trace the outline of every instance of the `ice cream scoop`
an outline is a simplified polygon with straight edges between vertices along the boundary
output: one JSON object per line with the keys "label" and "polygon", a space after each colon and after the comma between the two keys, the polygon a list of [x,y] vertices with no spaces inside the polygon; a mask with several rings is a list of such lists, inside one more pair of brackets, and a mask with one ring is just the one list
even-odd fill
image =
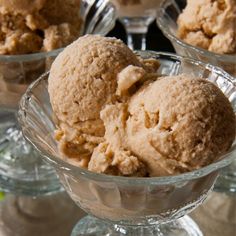
{"label": "ice cream scoop", "polygon": [[186,8],[183,11],[178,18],[178,36],[183,40],[191,45],[203,48],[216,53],[223,54],[232,54],[236,53],[236,4],[235,0],[221,0],[217,1],[205,0],[201,0],[197,1],[193,0],[188,0]]}
{"label": "ice cream scoop", "polygon": [[12,0],[8,1],[4,0],[0,0],[0,54],[12,55],[34,53],[41,51],[49,51],[66,46],[73,41],[80,35],[82,22],[80,15],[80,0],[70,0],[66,1],[62,0],[52,0],[48,1],[42,0],[36,0],[32,1],[26,0]]}
{"label": "ice cream scoop", "polygon": [[128,109],[130,115],[127,121],[127,147],[142,161],[147,164],[149,175],[154,176],[176,174],[197,169],[207,165],[216,161],[220,155],[229,149],[235,138],[235,118],[233,110],[228,100],[218,87],[209,81],[184,74],[177,76],[172,76],[160,78],[139,91],[131,98]]}
{"label": "ice cream scoop", "polygon": [[[93,152],[94,147],[103,141],[104,131],[104,126],[100,116],[100,112],[106,104],[111,104],[119,99],[116,93],[119,72],[128,66],[132,65],[144,71],[149,71],[156,67],[154,62],[154,64],[149,61],[144,62],[137,57],[122,41],[112,38],[107,38],[99,36],[88,35],[80,38],[68,47],[57,57],[52,66],[49,78],[49,89],[50,99],[59,128],[57,133],[57,137],[60,142],[62,151],[72,158],[80,158],[84,155],[87,156]],[[87,161],[82,160],[81,166],[87,165]]]}
{"label": "ice cream scoop", "polygon": [[47,0],[0,0],[0,8],[4,8],[12,12],[15,11],[16,13],[27,14],[33,13],[38,11],[42,9],[46,1]]}
{"label": "ice cream scoop", "polygon": [[[108,173],[112,170],[116,170],[116,175],[137,175],[137,171],[141,172],[144,176],[155,176],[172,175],[194,170],[212,163],[218,159],[219,155],[229,149],[235,137],[235,119],[233,110],[228,100],[222,92],[212,83],[206,80],[182,74],[183,75],[157,78],[156,82],[151,82],[143,86],[133,95],[128,103],[118,103],[114,105],[106,106],[101,113],[101,117],[104,122],[106,131],[105,136],[105,142],[99,145],[95,150],[89,164],[89,169],[101,173]],[[127,156],[124,161],[124,154]]]}
{"label": "ice cream scoop", "polygon": [[50,73],[48,90],[57,125],[56,138],[59,142],[59,146],[63,156],[72,163],[98,173],[126,176],[158,176],[173,175],[201,168],[216,161],[225,152],[230,148],[235,138],[235,116],[229,101],[218,87],[208,80],[185,74],[174,76],[160,77],[156,72],[159,65],[156,60],[141,60],[125,45],[119,40],[97,36],[88,35],[79,39],[65,49],[55,60]]}

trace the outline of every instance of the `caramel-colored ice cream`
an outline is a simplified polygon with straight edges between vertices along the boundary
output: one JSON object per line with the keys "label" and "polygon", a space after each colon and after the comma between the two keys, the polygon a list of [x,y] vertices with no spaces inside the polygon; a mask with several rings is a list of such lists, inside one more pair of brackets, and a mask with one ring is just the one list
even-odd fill
{"label": "caramel-colored ice cream", "polygon": [[80,10],[80,0],[70,0],[66,1],[62,0],[52,0],[48,1],[44,0],[36,0],[32,1],[26,0],[0,0],[0,54],[9,55],[35,53],[33,52],[48,51],[66,46],[77,38],[80,34],[81,20],[79,12]]}
{"label": "caramel-colored ice cream", "polygon": [[235,117],[231,104],[219,88],[207,80],[184,74],[176,76],[159,77],[156,72],[159,65],[155,59],[141,60],[126,46],[118,39],[87,35],[79,39],[65,49],[53,63],[49,79],[49,95],[58,128],[56,134],[62,156],[72,163],[98,173],[126,176],[161,176],[177,174],[198,169],[216,161],[220,155],[228,150],[235,138]]}
{"label": "caramel-colored ice cream", "polygon": [[236,53],[236,4],[235,0],[220,0],[216,1],[208,0],[187,0],[187,6],[180,15],[178,19],[178,36],[183,40],[189,44],[195,46],[200,47],[213,52],[221,54],[232,54]]}
{"label": "caramel-colored ice cream", "polygon": [[[57,52],[50,54],[43,54],[20,56],[22,54],[28,54],[42,52],[48,52],[66,46],[77,38],[81,32],[82,20],[80,16],[80,0],[52,0],[48,1],[44,0],[0,0],[0,107],[8,109],[17,109],[18,102],[24,92],[30,83],[50,68],[52,62]],[[8,55],[14,55],[8,58]]]}
{"label": "caramel-colored ice cream", "polygon": [[129,102],[128,111],[130,116],[127,120],[127,125],[126,129],[127,137],[127,147],[141,160],[147,165],[149,175],[156,176],[176,174],[197,169],[212,163],[218,159],[220,154],[228,150],[231,146],[235,137],[235,117],[230,103],[223,93],[212,83],[206,80],[183,74],[183,75],[163,77],[143,88],[134,95]]}
{"label": "caramel-colored ice cream", "polygon": [[[136,175],[137,170],[141,170],[142,174],[148,174],[148,176],[155,176],[172,175],[194,170],[207,165],[217,160],[220,154],[229,149],[235,137],[235,120],[232,108],[228,100],[220,90],[213,84],[206,80],[184,75],[163,77],[145,85],[131,97],[128,103],[119,103],[105,107],[101,112],[101,117],[105,125],[105,142],[99,145],[95,150],[89,164],[89,169],[101,173],[109,173],[110,169],[114,170],[117,169],[116,174],[127,175]],[[127,169],[127,165],[132,169]],[[125,155],[130,157],[124,158]]]}
{"label": "caramel-colored ice cream", "polygon": [[60,141],[60,147],[64,153],[72,158],[81,159],[81,166],[87,166],[91,154],[96,146],[104,140],[104,126],[100,116],[100,112],[106,104],[114,103],[118,98],[116,94],[117,82],[117,74],[129,65],[137,66],[145,71],[155,67],[155,63],[149,61],[143,62],[121,41],[111,38],[106,38],[99,36],[88,35],[80,38],[69,46],[57,57],[52,66],[49,78],[49,89],[50,99],[59,128],[57,132],[57,136]]}

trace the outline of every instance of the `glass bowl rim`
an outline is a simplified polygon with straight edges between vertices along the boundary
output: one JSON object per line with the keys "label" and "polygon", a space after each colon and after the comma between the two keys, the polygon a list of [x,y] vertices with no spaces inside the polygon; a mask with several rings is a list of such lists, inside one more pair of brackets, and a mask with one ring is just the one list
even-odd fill
{"label": "glass bowl rim", "polygon": [[26,54],[7,55],[0,55],[0,62],[25,62],[29,61],[42,59],[48,57],[57,56],[62,50],[63,52],[64,46],[63,48],[59,48],[51,51],[45,52],[38,52]]}
{"label": "glass bowl rim", "polygon": [[[5,55],[1,55],[0,53],[0,62],[26,62],[30,61],[43,59],[47,57],[52,57],[56,56],[65,49],[66,45],[65,47],[58,48],[50,51],[43,52],[37,52],[25,54],[21,54]],[[114,27],[115,23],[115,19],[116,18],[112,19],[113,23],[112,25],[111,23],[109,28],[107,28],[107,33],[103,33],[100,35],[104,35],[106,34]],[[84,27],[82,27],[81,30],[82,30],[82,34],[79,37],[86,35],[86,34],[83,33]],[[114,8],[115,15],[116,13],[115,9],[113,5],[113,4],[108,4]],[[84,0],[81,0],[81,4],[83,1]],[[107,0],[107,4],[109,1]],[[78,38],[74,39],[77,40]],[[80,11],[82,9],[81,7]],[[82,17],[84,17],[83,15]]]}
{"label": "glass bowl rim", "polygon": [[[45,80],[49,73],[50,72],[46,72],[30,85],[21,99],[19,107],[18,116],[18,120],[21,125],[21,128],[24,136],[45,159],[58,170],[59,169],[66,172],[71,173],[71,171],[76,175],[80,175],[86,178],[91,179],[97,181],[110,182],[114,182],[122,184],[138,185],[142,185],[146,184],[151,185],[160,185],[173,184],[178,182],[187,181],[203,177],[228,165],[232,162],[235,157],[231,152],[236,146],[236,142],[233,143],[231,149],[224,153],[218,161],[199,169],[193,171],[180,174],[176,175],[155,177],[135,177],[115,176],[97,173],[88,170],[71,164],[57,155],[52,155],[40,147],[32,141],[30,137],[24,129],[28,129],[27,125],[24,121],[27,113],[26,109],[30,100],[31,95],[33,94],[32,90]],[[156,56],[173,59],[184,59],[194,64],[204,66],[208,69],[216,71],[216,73],[219,73],[227,79],[231,79],[231,76],[225,72],[221,69],[211,65],[196,60],[170,53],[150,51],[146,50],[147,51],[135,51],[140,55],[149,53]],[[217,68],[217,70],[213,69]]]}
{"label": "glass bowl rim", "polygon": [[236,53],[231,55],[229,54],[220,54],[212,52],[202,48],[193,46],[187,43],[180,39],[170,32],[166,26],[162,24],[162,15],[165,11],[166,6],[167,4],[172,2],[176,0],[163,0],[158,10],[157,11],[157,15],[156,20],[157,24],[159,27],[163,32],[166,37],[172,41],[176,42],[176,43],[185,48],[189,48],[194,51],[204,56],[212,57],[216,57],[216,58],[221,60],[223,59],[228,61],[229,62],[236,61]]}

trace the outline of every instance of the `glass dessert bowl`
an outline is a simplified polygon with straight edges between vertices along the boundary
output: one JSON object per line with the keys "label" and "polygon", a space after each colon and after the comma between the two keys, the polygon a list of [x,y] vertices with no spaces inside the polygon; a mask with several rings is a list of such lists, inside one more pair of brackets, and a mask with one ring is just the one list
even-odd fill
{"label": "glass dessert bowl", "polygon": [[[178,1],[174,0],[166,0],[162,2],[162,3],[158,11],[157,18],[157,23],[159,27],[167,38],[171,41],[178,55],[185,56],[211,64],[219,67],[223,69],[233,76],[232,82],[236,76],[236,54],[219,54],[197,47],[188,44],[182,40],[177,37],[177,31],[178,27],[177,22],[178,17],[186,5],[186,0],[182,0]],[[236,193],[236,160],[231,165],[221,171],[221,174],[215,186],[215,191]]]}
{"label": "glass dessert bowl", "polygon": [[119,21],[124,25],[127,35],[127,43],[130,48],[136,50],[146,50],[146,35],[148,30],[148,26],[153,22],[156,17],[156,12],[162,0],[110,0],[116,7]]}
{"label": "glass dessert bowl", "polygon": [[178,17],[186,5],[186,0],[179,0],[181,1],[173,0],[164,0],[158,10],[157,19],[157,23],[159,27],[167,38],[171,41],[175,49],[177,54],[188,57],[218,66],[225,70],[230,74],[235,77],[236,75],[236,54],[219,54],[206,50],[202,48],[193,46],[185,42],[177,37],[177,31],[178,27],[177,22]]}
{"label": "glass dessert bowl", "polygon": [[[38,153],[32,146],[27,143],[19,129],[15,116],[20,98],[27,88],[30,83],[38,78],[42,74],[49,70],[51,64],[61,50],[59,49],[52,51],[21,55],[0,55],[0,144],[0,186],[4,191],[21,193],[35,196],[54,192],[61,191],[61,186],[57,178],[53,169],[48,165],[43,162]],[[83,20],[83,25],[81,29],[80,35],[89,34],[105,34],[109,32],[114,25],[115,21],[115,11],[113,6],[106,1],[93,1],[81,0],[80,15]]]}
{"label": "glass dessert bowl", "polygon": [[[57,143],[54,137],[55,125],[53,119],[53,114],[49,98],[48,89],[48,74],[44,74],[28,88],[20,103],[19,120],[24,135],[40,152],[45,160],[54,167],[59,177],[61,182],[71,197],[80,207],[93,216],[88,216],[82,219],[73,230],[72,235],[176,235],[203,235],[193,221],[185,215],[195,208],[205,199],[212,188],[217,177],[220,169],[230,164],[235,154],[235,142],[227,153],[217,162],[198,170],[174,176],[142,178],[128,177],[120,177],[94,173],[72,165],[60,158],[60,154]],[[176,75],[182,73],[186,73],[207,79],[216,84],[224,93],[229,99],[235,110],[236,108],[236,91],[231,81],[231,77],[219,68],[196,61],[171,54],[150,52],[139,52],[139,55],[144,58],[153,58],[158,59],[161,64],[157,72],[160,75]]]}

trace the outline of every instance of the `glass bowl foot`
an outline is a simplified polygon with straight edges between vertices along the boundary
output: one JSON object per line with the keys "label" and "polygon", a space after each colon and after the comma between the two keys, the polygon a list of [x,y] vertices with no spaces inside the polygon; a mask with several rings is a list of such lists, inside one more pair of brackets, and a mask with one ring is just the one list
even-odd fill
{"label": "glass bowl foot", "polygon": [[150,226],[130,226],[118,225],[104,222],[92,216],[86,216],[79,221],[73,230],[71,236],[99,236],[103,235],[110,236],[129,236],[133,235],[138,236],[179,236],[204,236],[194,221],[190,217],[186,216],[178,220],[165,224],[157,226],[156,225]]}
{"label": "glass bowl foot", "polygon": [[6,113],[0,112],[0,183],[1,189],[6,192],[10,192],[19,194],[35,196],[46,194],[50,194],[53,192],[58,192],[62,190],[61,186],[53,168],[44,162],[42,158],[38,152],[34,149],[32,145],[25,140],[19,127],[16,120],[15,113],[11,112]]}

